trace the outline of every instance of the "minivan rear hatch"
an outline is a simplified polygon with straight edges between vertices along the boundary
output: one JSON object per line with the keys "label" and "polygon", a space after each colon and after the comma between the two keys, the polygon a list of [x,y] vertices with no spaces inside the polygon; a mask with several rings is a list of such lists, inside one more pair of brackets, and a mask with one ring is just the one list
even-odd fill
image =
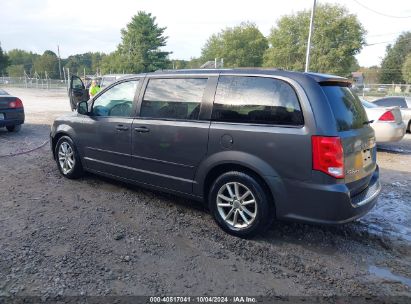
{"label": "minivan rear hatch", "polygon": [[324,93],[326,95],[334,116],[339,136],[341,140],[344,152],[344,168],[345,174],[344,181],[350,189],[352,195],[362,191],[367,187],[372,175],[376,168],[376,145],[374,131],[370,126],[367,115],[357,95],[349,88],[347,83],[335,83],[330,82],[320,84]]}

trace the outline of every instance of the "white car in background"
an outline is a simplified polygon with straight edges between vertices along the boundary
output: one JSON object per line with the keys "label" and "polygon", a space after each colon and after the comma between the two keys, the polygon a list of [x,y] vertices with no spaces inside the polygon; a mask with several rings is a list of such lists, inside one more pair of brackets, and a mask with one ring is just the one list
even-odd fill
{"label": "white car in background", "polygon": [[380,107],[373,103],[363,100],[361,100],[364,108],[367,114],[369,121],[371,121],[370,126],[375,130],[376,143],[383,143],[399,141],[403,138],[406,131],[406,126],[403,121],[401,113],[399,107]]}
{"label": "white car in background", "polygon": [[381,107],[392,107],[394,106],[399,107],[400,110],[402,115],[402,119],[404,123],[407,127],[407,131],[411,133],[411,99],[410,99],[406,97],[386,97],[384,98],[378,99],[373,102],[373,104],[374,104]]}

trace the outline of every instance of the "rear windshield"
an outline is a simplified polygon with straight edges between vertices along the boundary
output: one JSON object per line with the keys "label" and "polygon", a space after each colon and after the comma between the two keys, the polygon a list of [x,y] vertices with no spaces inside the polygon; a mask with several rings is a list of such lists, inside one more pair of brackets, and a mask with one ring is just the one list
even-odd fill
{"label": "rear windshield", "polygon": [[378,107],[377,105],[367,101],[363,100],[361,100],[364,107],[369,108],[378,108]]}
{"label": "rear windshield", "polygon": [[334,86],[325,85],[327,86],[322,86],[322,89],[327,97],[333,113],[337,123],[338,131],[344,131],[362,128],[364,124],[368,119],[365,111],[358,96],[348,87]]}

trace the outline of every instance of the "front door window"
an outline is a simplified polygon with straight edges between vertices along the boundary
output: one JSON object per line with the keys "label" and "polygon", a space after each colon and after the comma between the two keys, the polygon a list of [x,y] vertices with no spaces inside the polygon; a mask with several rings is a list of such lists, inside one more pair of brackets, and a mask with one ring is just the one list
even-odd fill
{"label": "front door window", "polygon": [[92,112],[93,116],[108,116],[127,117],[131,116],[131,112],[134,98],[136,90],[138,84],[138,80],[133,80],[120,83],[114,86],[96,98],[93,104],[93,108]]}

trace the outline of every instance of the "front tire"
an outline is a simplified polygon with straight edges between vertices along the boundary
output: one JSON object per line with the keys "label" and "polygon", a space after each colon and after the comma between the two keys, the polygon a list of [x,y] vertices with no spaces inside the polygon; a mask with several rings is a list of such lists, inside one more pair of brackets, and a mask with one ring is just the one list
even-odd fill
{"label": "front tire", "polygon": [[19,132],[21,129],[21,125],[14,125],[10,126],[6,126],[6,128],[8,131],[9,132]]}
{"label": "front tire", "polygon": [[274,210],[273,203],[267,189],[262,184],[258,178],[242,172],[232,171],[223,174],[217,178],[210,189],[209,198],[209,207],[216,222],[223,230],[233,235],[244,238],[251,237],[266,230],[272,222],[274,215]]}
{"label": "front tire", "polygon": [[70,179],[74,179],[78,178],[82,176],[84,171],[83,170],[80,158],[75,145],[71,138],[67,136],[62,136],[58,141],[55,148],[55,157],[58,168],[61,174],[65,177]]}

